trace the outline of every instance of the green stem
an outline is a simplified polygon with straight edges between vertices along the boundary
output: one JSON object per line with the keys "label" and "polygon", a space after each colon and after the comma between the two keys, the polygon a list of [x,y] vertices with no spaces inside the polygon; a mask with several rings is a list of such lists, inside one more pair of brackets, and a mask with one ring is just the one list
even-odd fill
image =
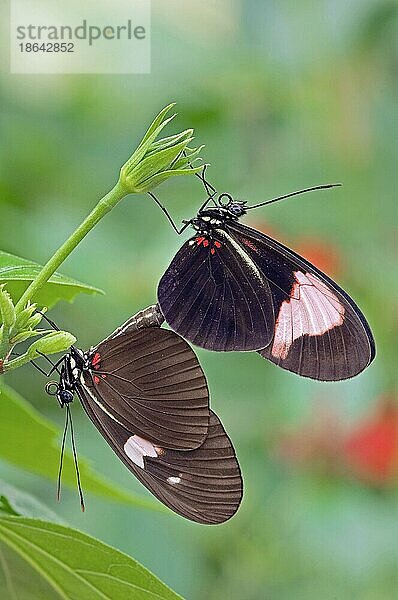
{"label": "green stem", "polygon": [[121,199],[129,193],[119,181],[98,203],[88,216],[74,232],[55,253],[47,263],[43,267],[36,277],[30,284],[17,303],[15,307],[17,313],[23,309],[27,303],[48,280],[71,253],[80,242],[90,231],[108,212],[112,210]]}

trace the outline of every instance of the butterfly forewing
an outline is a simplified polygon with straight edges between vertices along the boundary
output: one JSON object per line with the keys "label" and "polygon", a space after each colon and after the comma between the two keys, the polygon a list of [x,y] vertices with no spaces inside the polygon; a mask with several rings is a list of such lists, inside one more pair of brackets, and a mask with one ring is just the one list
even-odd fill
{"label": "butterfly forewing", "polygon": [[170,327],[192,343],[210,350],[221,351],[256,350],[265,346],[272,338],[275,320],[268,282],[252,260],[226,231],[218,230],[210,241],[202,237],[195,237],[185,243],[175,257],[159,283],[158,292],[158,301],[162,312]]}
{"label": "butterfly forewing", "polygon": [[188,450],[198,447],[204,440],[207,434],[209,418],[209,393],[203,372],[193,351],[184,340],[173,332],[155,326],[137,331],[132,330],[117,335],[101,343],[90,351],[91,370],[83,372],[81,383],[89,396],[101,409],[103,415],[107,413],[127,429],[161,447],[182,450]]}
{"label": "butterfly forewing", "polygon": [[304,259],[278,242],[259,232],[239,223],[228,224],[228,232],[245,251],[267,279],[271,290],[273,309],[275,315],[274,332],[271,342],[261,351],[262,355],[281,367],[305,376],[320,380],[339,380],[352,377],[362,371],[375,357],[375,347],[372,334],[364,316],[351,298],[333,281]]}
{"label": "butterfly forewing", "polygon": [[138,437],[135,430],[122,426],[101,410],[84,388],[79,388],[78,393],[85,411],[116,454],[134,475],[163,503],[177,513],[193,521],[204,524],[213,524],[225,522],[236,512],[242,499],[243,485],[240,470],[233,447],[217,416],[211,411],[207,437],[199,448],[189,451],[170,450],[150,443],[148,440]]}

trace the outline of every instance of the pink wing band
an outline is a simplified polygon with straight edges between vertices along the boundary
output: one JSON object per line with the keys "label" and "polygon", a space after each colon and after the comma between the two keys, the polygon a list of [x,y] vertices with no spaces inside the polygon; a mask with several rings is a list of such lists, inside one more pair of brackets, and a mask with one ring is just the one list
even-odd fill
{"label": "pink wing band", "polygon": [[343,324],[345,309],[339,300],[328,287],[313,274],[298,271],[294,273],[296,280],[292,287],[290,299],[283,301],[276,322],[274,339],[271,352],[272,356],[284,360],[287,356],[290,348],[294,341],[304,335],[319,336],[336,327]]}

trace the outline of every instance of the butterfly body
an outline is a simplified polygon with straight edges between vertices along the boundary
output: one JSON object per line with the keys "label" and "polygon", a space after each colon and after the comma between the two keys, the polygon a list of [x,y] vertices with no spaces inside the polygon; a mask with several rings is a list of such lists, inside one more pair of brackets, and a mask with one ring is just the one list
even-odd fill
{"label": "butterfly body", "polygon": [[200,234],[208,234],[210,235],[215,228],[219,228],[223,229],[228,222],[236,221],[246,213],[245,206],[246,202],[242,201],[237,201],[232,199],[226,204],[221,204],[218,206],[213,208],[200,210],[195,218],[191,219],[189,222],[194,229]]}
{"label": "butterfly body", "polygon": [[[70,352],[65,355],[60,365],[60,381],[57,385],[55,394],[61,407],[71,403],[73,401],[76,390],[76,387],[79,383],[82,372],[90,370],[90,365],[87,354],[85,354],[80,350],[72,346]],[[51,391],[52,382],[49,385]]]}

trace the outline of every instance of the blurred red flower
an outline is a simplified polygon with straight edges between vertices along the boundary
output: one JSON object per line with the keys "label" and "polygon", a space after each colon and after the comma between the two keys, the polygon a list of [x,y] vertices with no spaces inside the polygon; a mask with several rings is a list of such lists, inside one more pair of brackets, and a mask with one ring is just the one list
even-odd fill
{"label": "blurred red flower", "polygon": [[355,428],[347,437],[344,447],[344,456],[346,464],[354,476],[374,485],[389,485],[397,480],[398,470],[398,405],[391,396],[383,396],[379,401],[373,414]]}
{"label": "blurred red flower", "polygon": [[[279,241],[286,239],[286,235],[279,231],[272,225],[271,225],[262,219],[250,220],[246,221],[247,225],[269,236],[270,237]],[[287,242],[281,242],[286,243]]]}
{"label": "blurred red flower", "polygon": [[306,467],[315,468],[315,470],[330,471],[336,468],[339,463],[339,459],[343,445],[343,437],[344,433],[337,414],[323,405],[316,404],[314,408],[311,418],[301,427],[281,435],[278,444],[277,453],[285,462]]}
{"label": "blurred red flower", "polygon": [[299,238],[295,243],[288,239],[287,235],[277,230],[274,226],[270,225],[265,221],[261,219],[247,222],[250,226],[290,247],[328,275],[334,277],[341,274],[343,264],[341,255],[336,247],[330,242],[315,236],[307,236]]}
{"label": "blurred red flower", "polygon": [[280,436],[277,447],[279,457],[285,462],[312,470],[319,471],[320,466],[323,472],[349,477],[375,487],[388,487],[398,482],[398,402],[391,395],[380,396],[372,413],[351,428],[346,428],[337,414],[318,408],[308,422],[295,430]]}
{"label": "blurred red flower", "polygon": [[296,252],[301,255],[325,273],[332,277],[338,276],[341,272],[342,268],[342,259],[340,254],[336,247],[330,242],[328,242],[320,238],[312,236],[307,236],[298,240],[294,247]]}

